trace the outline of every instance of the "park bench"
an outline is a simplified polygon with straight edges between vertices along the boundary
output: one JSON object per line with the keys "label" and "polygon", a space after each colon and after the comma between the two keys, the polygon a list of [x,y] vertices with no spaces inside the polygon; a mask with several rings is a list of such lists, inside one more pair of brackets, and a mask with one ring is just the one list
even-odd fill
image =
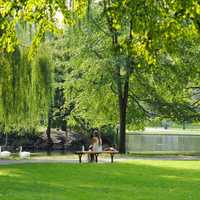
{"label": "park bench", "polygon": [[85,155],[93,155],[95,159],[96,164],[98,161],[98,156],[101,154],[110,154],[111,162],[112,164],[114,161],[114,155],[120,153],[117,151],[76,151],[75,154],[78,155],[79,159],[79,163],[83,162],[82,161],[82,156]]}

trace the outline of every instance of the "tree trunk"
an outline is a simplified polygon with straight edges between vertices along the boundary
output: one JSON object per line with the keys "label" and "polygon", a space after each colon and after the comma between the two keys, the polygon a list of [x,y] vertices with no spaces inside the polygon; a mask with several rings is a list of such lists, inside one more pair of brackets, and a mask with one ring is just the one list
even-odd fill
{"label": "tree trunk", "polygon": [[7,146],[8,142],[8,136],[6,132],[5,137],[5,146]]}
{"label": "tree trunk", "polygon": [[128,98],[129,82],[129,77],[128,75],[127,79],[124,84],[124,90],[120,92],[123,92],[123,95],[120,95],[119,93],[119,105],[120,121],[120,135],[119,152],[122,153],[126,153],[126,116],[127,106]]}
{"label": "tree trunk", "polygon": [[[130,68],[129,64],[131,63],[127,62],[127,67],[125,80],[123,82],[120,72],[120,70],[122,66],[118,63],[116,67],[115,75],[117,86],[118,99],[119,109],[119,117],[120,131],[119,152],[121,153],[125,153],[126,151],[126,116],[127,108],[128,96],[129,86]],[[113,52],[115,57],[117,58],[121,55],[120,48],[121,48],[118,39],[119,34],[113,23],[114,21],[113,16],[107,10],[106,15],[109,30],[111,33]],[[104,0],[103,2],[104,6],[105,11],[106,10],[110,7],[113,2]],[[129,41],[130,45],[131,44],[132,38],[132,19],[130,22]],[[128,58],[129,60],[129,55]]]}
{"label": "tree trunk", "polygon": [[186,122],[187,121],[183,120],[182,124],[183,126],[184,131],[186,128]]}
{"label": "tree trunk", "polygon": [[120,136],[119,151],[121,153],[125,153],[126,151],[126,113],[124,111],[124,105],[120,105],[121,109],[120,107]]}
{"label": "tree trunk", "polygon": [[[128,98],[129,84],[129,78],[130,74],[129,70],[125,73],[127,73],[124,81],[122,81],[120,71],[121,66],[116,66],[116,76],[118,92],[118,96],[119,112],[119,117],[120,131],[119,152],[122,153],[126,153],[126,115]],[[116,33],[113,37],[113,45],[115,48],[115,52],[117,57],[118,51],[118,39]],[[128,69],[130,68],[126,68]]]}
{"label": "tree trunk", "polygon": [[48,123],[46,132],[47,138],[47,143],[49,147],[52,146],[53,142],[52,143],[51,132],[51,127],[52,123],[51,114],[49,114],[48,119]]}
{"label": "tree trunk", "polygon": [[67,130],[67,124],[66,120],[62,120],[61,129],[61,130],[66,132]]}

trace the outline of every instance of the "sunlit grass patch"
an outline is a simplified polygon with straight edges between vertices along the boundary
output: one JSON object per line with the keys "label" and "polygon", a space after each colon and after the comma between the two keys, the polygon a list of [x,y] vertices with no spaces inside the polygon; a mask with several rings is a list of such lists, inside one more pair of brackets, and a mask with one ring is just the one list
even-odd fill
{"label": "sunlit grass patch", "polygon": [[57,200],[86,200],[90,199],[101,200],[99,199],[111,200],[115,199],[120,200],[167,200],[171,199],[176,200],[180,200],[189,199],[196,200],[200,199],[200,188],[199,184],[200,176],[200,161],[170,161],[136,160],[124,163],[116,163],[112,164],[108,163],[104,164],[34,164],[8,165],[0,166],[0,188],[1,200],[20,200],[24,199],[33,200],[44,200],[48,199]]}
{"label": "sunlit grass patch", "polygon": [[21,176],[22,172],[21,170],[13,169],[1,169],[0,167],[0,179],[1,177],[1,176],[8,177],[16,177]]}

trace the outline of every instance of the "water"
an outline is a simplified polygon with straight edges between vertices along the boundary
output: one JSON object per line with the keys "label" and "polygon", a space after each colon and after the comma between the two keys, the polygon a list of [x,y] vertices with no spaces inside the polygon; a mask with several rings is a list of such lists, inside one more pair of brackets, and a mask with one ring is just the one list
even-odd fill
{"label": "water", "polygon": [[200,152],[200,135],[184,134],[178,134],[174,135],[170,134],[144,134],[140,133],[136,134],[130,134],[132,133],[128,134],[127,135],[127,151],[130,152],[154,152],[158,151],[160,152],[164,151],[177,152]]}

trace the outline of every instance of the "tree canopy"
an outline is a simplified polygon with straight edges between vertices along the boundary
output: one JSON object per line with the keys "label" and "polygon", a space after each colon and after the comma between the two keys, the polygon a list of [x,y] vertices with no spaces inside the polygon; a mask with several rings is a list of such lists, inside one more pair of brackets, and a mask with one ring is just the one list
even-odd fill
{"label": "tree canopy", "polygon": [[1,96],[0,101],[0,120],[6,130],[17,130],[37,127],[42,119],[45,121],[49,104],[52,94],[52,69],[51,60],[44,50],[40,50],[31,62],[28,58],[28,50],[24,48],[17,48],[14,53],[5,53],[3,57],[0,62],[0,92]]}
{"label": "tree canopy", "polygon": [[[139,127],[143,126],[146,119],[157,116],[171,118],[175,120],[182,121],[189,119],[194,120],[199,120],[199,111],[198,100],[192,97],[194,95],[192,88],[198,86],[199,78],[199,33],[193,20],[181,18],[177,18],[172,7],[169,3],[169,10],[166,9],[166,5],[150,2],[143,1],[139,2],[127,1],[123,4],[119,1],[112,2],[108,1],[102,1],[97,10],[96,6],[90,8],[90,16],[80,22],[77,26],[68,29],[65,36],[65,41],[70,50],[69,58],[66,63],[67,72],[65,86],[65,93],[67,106],[74,105],[70,119],[76,123],[77,117],[85,119],[93,126],[99,126],[107,124],[116,125],[120,119],[124,118],[120,125],[126,123],[130,127]],[[124,136],[125,127],[120,131]]]}
{"label": "tree canopy", "polygon": [[63,19],[59,18],[62,13],[64,23],[72,24],[74,22],[74,18],[80,16],[84,13],[85,9],[84,8],[87,4],[87,0],[73,0],[73,10],[71,7],[72,1],[58,0],[26,0],[20,1],[16,0],[12,1],[6,0],[0,0],[0,20],[1,24],[0,29],[0,50],[4,49],[8,52],[13,52],[19,43],[16,32],[16,26],[19,22],[23,21],[27,23],[35,28],[35,32],[32,43],[32,48],[35,49],[43,39],[46,31],[55,33],[58,32],[59,25],[58,21]]}
{"label": "tree canopy", "polygon": [[[26,1],[0,1],[0,19],[1,23],[0,30],[0,40],[1,58],[0,81],[1,96],[0,103],[1,115],[0,120],[9,124],[21,123],[21,117],[38,121],[48,110],[52,90],[51,53],[45,54],[43,47],[39,49],[39,44],[44,43],[47,33],[52,32],[55,49],[61,53],[60,59],[58,53],[53,65],[63,65],[64,79],[59,83],[65,96],[65,102],[63,108],[69,111],[67,118],[70,124],[83,122],[92,127],[99,127],[103,125],[114,125],[120,124],[120,151],[125,152],[125,134],[127,126],[141,128],[146,120],[155,116],[171,118],[178,121],[199,120],[199,84],[200,72],[199,68],[200,26],[200,5],[198,0],[180,0],[174,1],[166,0],[156,1],[152,0],[148,1],[144,0],[137,1],[131,0],[103,0],[99,1],[85,0],[77,1],[41,0],[37,1],[28,0]],[[25,44],[21,41],[16,26],[23,22],[28,28],[31,35],[31,42]],[[64,21],[59,28],[58,20]],[[65,33],[60,37],[58,32]]]}

